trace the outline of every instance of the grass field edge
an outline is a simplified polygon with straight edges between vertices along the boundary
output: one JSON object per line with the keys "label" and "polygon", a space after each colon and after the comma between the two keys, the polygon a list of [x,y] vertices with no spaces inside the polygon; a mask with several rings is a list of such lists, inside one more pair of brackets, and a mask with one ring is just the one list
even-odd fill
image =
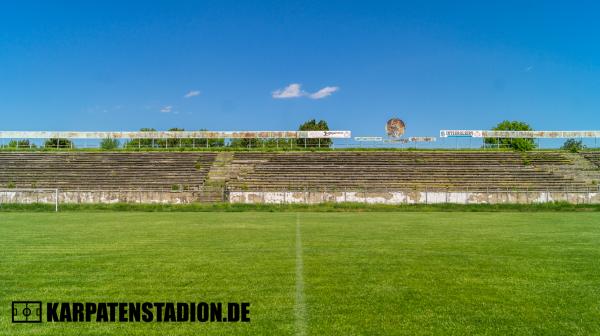
{"label": "grass field edge", "polygon": [[[454,212],[541,212],[545,211],[552,212],[600,212],[600,204],[574,204],[563,202],[552,202],[550,203],[528,204],[407,204],[396,205],[353,203],[290,204],[248,204],[226,203],[159,204],[139,204],[123,203],[101,204],[59,204],[59,211],[129,211],[152,212]],[[5,203],[0,205],[0,212],[55,212],[54,204],[44,204],[40,203],[22,204]]]}

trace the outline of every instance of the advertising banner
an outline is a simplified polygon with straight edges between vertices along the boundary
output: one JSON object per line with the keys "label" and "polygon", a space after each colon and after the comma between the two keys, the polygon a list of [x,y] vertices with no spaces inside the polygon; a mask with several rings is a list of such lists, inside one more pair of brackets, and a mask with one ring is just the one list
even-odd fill
{"label": "advertising banner", "polygon": [[0,138],[7,139],[48,139],[52,138],[71,139],[103,139],[107,138],[118,139],[141,139],[192,138],[200,139],[207,138],[214,139],[223,138],[227,139],[246,138],[351,138],[351,131],[331,131],[147,131],[120,132],[118,131],[49,131],[0,131]]}

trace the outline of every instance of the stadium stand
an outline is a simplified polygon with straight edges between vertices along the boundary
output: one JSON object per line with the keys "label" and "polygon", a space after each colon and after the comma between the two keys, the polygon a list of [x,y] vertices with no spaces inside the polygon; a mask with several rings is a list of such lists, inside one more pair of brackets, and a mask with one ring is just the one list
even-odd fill
{"label": "stadium stand", "polygon": [[48,153],[2,152],[0,156],[0,187],[19,188],[59,188],[63,190],[122,190],[131,189],[160,190],[185,189],[194,190],[203,185],[216,155],[212,153],[189,153],[163,152],[141,153],[116,153],[112,152],[98,153],[74,152]]}
{"label": "stadium stand", "polygon": [[[338,151],[334,152],[234,152],[205,153],[181,152],[0,152],[0,188],[58,188],[62,190],[134,190],[138,189],[171,191],[175,188],[179,190],[204,190],[198,196],[201,201],[222,201],[222,187],[232,190],[259,190],[348,189],[384,189],[388,190],[423,189],[483,190],[490,189],[535,190],[564,190],[590,187],[591,183],[562,172],[580,170],[569,158],[568,154],[557,152],[535,152],[524,154],[515,152],[423,151]],[[587,159],[600,161],[600,156],[592,152]],[[212,194],[207,191],[212,188],[216,190]]]}
{"label": "stadium stand", "polygon": [[303,152],[275,153],[239,152],[234,155],[233,165],[245,166],[236,178],[230,180],[228,184],[231,190],[255,190],[340,188],[423,189],[437,189],[484,190],[488,188],[509,188],[513,190],[559,190],[588,187],[586,183],[540,168],[540,166],[566,166],[572,163],[560,153],[476,152],[445,151],[435,152],[358,152],[348,151],[346,152]]}
{"label": "stadium stand", "polygon": [[600,168],[600,152],[585,152],[581,154],[588,160],[593,163],[596,167]]}

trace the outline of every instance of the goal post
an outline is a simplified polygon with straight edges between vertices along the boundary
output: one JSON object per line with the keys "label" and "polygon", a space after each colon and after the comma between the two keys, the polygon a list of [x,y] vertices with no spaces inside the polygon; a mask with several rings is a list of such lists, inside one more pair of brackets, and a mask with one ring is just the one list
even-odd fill
{"label": "goal post", "polygon": [[45,188],[0,188],[0,207],[6,204],[52,204],[55,212],[58,212],[59,208],[59,189]]}

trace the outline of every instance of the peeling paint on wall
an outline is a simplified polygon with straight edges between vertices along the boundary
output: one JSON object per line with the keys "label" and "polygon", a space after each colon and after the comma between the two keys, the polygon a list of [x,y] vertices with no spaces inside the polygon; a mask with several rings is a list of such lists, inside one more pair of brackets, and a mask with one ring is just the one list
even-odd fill
{"label": "peeling paint on wall", "polygon": [[[516,191],[484,192],[402,191],[379,192],[343,191],[330,192],[322,191],[284,191],[280,192],[266,191],[230,191],[229,196],[229,203],[262,204],[315,204],[327,202],[341,203],[346,202],[351,202],[375,204],[435,204],[446,203],[469,204],[489,204],[512,203],[524,204],[563,201],[575,204],[600,204],[600,192],[573,191],[565,192]],[[58,191],[59,204],[70,203],[139,203],[186,204],[199,202],[198,193],[192,192],[132,191]],[[0,191],[0,203],[43,203],[54,204],[56,196],[55,190],[41,191],[23,190],[19,191]]]}
{"label": "peeling paint on wall", "polygon": [[234,191],[230,193],[230,203],[256,203],[279,204],[289,203],[306,204],[315,204],[327,202],[351,202],[375,204],[438,204],[445,203],[468,204],[483,204],[516,203],[524,204],[563,201],[576,204],[600,203],[600,193],[596,192],[528,192],[524,191],[492,192],[453,192],[425,191],[405,192],[401,191],[385,192],[357,192],[353,191],[339,192],[305,192],[301,191],[295,192],[289,192]]}

